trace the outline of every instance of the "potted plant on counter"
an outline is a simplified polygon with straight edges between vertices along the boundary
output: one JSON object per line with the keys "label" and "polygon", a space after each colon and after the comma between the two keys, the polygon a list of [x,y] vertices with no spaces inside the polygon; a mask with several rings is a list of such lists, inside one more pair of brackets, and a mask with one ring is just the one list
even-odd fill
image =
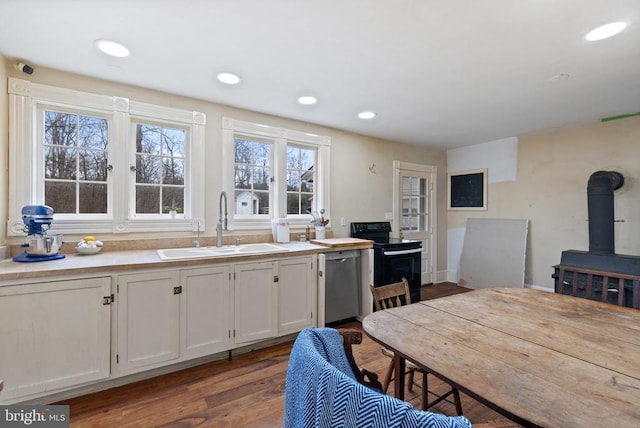
{"label": "potted plant on counter", "polygon": [[169,206],[165,206],[165,210],[167,210],[172,218],[175,218],[176,214],[181,210],[181,207],[177,206],[177,205],[174,198]]}

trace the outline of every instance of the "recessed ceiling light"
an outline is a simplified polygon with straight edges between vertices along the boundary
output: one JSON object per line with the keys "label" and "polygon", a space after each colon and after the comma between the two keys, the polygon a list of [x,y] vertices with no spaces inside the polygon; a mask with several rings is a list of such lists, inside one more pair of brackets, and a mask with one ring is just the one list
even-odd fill
{"label": "recessed ceiling light", "polygon": [[233,85],[238,84],[240,81],[240,77],[232,73],[224,72],[217,74],[217,79],[221,82],[226,84]]}
{"label": "recessed ceiling light", "polygon": [[599,27],[591,31],[585,36],[586,40],[595,41],[605,39],[613,36],[623,31],[626,27],[626,23],[622,22],[614,22]]}
{"label": "recessed ceiling light", "polygon": [[95,41],[96,46],[103,52],[108,55],[116,57],[127,57],[130,53],[128,48],[116,42],[109,40],[100,39]]}
{"label": "recessed ceiling light", "polygon": [[364,120],[371,119],[372,119],[376,117],[376,113],[372,111],[364,111],[357,114],[360,119],[366,119]]}
{"label": "recessed ceiling light", "polygon": [[301,104],[306,105],[312,105],[317,103],[317,98],[313,96],[302,96],[298,98],[298,102]]}

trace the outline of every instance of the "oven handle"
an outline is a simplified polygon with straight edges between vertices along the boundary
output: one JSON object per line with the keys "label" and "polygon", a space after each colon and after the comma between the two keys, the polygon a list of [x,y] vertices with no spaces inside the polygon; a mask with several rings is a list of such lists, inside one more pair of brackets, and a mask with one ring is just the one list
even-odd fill
{"label": "oven handle", "polygon": [[417,253],[421,253],[422,252],[422,248],[417,248],[415,249],[404,250],[392,251],[383,251],[382,255],[388,256],[401,255]]}

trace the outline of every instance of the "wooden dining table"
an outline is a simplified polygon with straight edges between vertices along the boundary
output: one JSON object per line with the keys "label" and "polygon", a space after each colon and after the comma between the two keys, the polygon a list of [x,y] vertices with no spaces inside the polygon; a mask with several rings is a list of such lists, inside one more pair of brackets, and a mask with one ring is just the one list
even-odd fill
{"label": "wooden dining table", "polygon": [[[487,288],[375,312],[363,318],[363,329],[372,339],[394,352],[395,373],[404,373],[405,359],[450,383],[461,391],[517,422],[527,426],[592,428],[597,427],[640,427],[640,311],[585,299],[530,289],[514,288]],[[404,399],[404,376],[394,376],[396,397]]]}

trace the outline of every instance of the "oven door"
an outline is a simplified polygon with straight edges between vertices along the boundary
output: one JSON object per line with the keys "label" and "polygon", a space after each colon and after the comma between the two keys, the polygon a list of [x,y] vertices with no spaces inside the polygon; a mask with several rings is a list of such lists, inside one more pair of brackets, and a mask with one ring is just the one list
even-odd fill
{"label": "oven door", "polygon": [[374,286],[379,286],[402,281],[403,277],[407,279],[410,289],[412,302],[416,302],[420,300],[421,275],[421,258],[422,248],[418,248],[402,249],[398,248],[390,249],[379,248],[374,250]]}

